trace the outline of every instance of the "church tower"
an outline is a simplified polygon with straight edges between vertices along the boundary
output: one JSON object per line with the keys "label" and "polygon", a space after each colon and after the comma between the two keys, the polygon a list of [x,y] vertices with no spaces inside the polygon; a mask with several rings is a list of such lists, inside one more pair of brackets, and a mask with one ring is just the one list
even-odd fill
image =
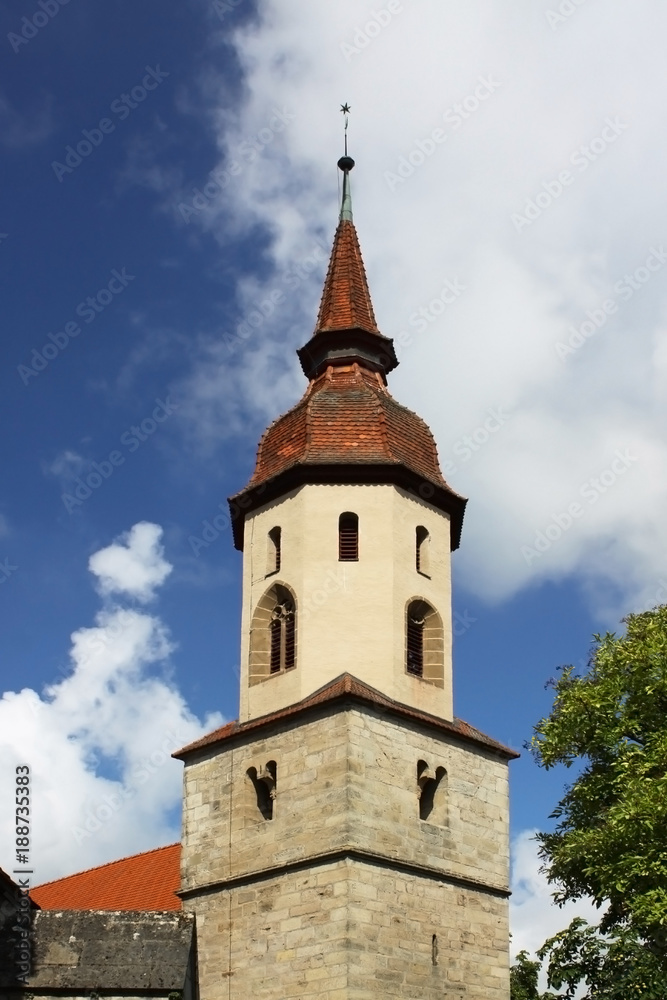
{"label": "church tower", "polygon": [[342,205],[315,330],[298,354],[308,385],[301,401],[269,427],[260,441],[255,470],[248,485],[231,500],[235,546],[243,552],[240,718],[179,752],[186,765],[181,894],[184,908],[196,915],[201,1000],[373,1000],[401,996],[429,1000],[508,1000],[508,818],[507,763],[515,754],[454,716],[452,700],[452,628],[450,554],[459,545],[465,502],[442,478],[432,433],[420,418],[391,398],[386,377],[398,364],[391,340],[379,333],[352,215],[349,175],[355,162],[346,155],[338,163],[343,175]]}

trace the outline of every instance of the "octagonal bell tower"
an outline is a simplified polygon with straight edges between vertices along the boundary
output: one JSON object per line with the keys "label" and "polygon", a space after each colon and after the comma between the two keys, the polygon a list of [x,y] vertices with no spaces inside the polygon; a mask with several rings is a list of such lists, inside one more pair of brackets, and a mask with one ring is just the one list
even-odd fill
{"label": "octagonal bell tower", "polygon": [[387,389],[387,374],[398,364],[392,343],[377,327],[352,214],[349,175],[355,161],[346,156],[338,162],[344,176],[342,205],[315,331],[298,355],[309,383],[301,402],[271,425],[260,442],[255,471],[246,488],[232,499],[236,546],[244,552],[240,720],[246,721],[301,700],[347,670],[395,700],[452,720],[452,653],[450,554],[459,544],[465,501],[443,480],[431,431],[418,416],[395,401]]}

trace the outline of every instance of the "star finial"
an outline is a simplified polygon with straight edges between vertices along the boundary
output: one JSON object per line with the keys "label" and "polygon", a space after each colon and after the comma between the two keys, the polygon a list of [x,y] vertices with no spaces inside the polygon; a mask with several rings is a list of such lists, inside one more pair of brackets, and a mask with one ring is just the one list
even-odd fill
{"label": "star finial", "polygon": [[347,135],[348,125],[349,121],[348,116],[351,110],[349,105],[350,104],[346,103],[341,106],[340,111],[345,115],[344,124],[344,142],[345,156],[347,157],[348,153],[347,140]]}

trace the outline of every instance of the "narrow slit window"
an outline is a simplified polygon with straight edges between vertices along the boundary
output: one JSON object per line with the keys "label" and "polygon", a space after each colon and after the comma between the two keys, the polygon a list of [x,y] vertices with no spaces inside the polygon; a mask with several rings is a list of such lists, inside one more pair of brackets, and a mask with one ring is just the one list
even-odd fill
{"label": "narrow slit window", "polygon": [[424,625],[424,620],[416,617],[415,612],[410,609],[408,613],[407,630],[407,672],[420,677],[423,677],[424,645],[423,639]]}
{"label": "narrow slit window", "polygon": [[417,780],[419,800],[419,815],[420,819],[443,827],[447,825],[447,773],[445,768],[441,766],[432,769],[425,760],[419,760],[417,766]]}
{"label": "narrow slit window", "polygon": [[276,796],[277,778],[276,761],[268,761],[265,766],[258,768],[252,767],[248,769],[246,773],[252,784],[256,798],[257,809],[262,817],[266,820],[272,820],[274,815],[274,804]]}
{"label": "narrow slit window", "polygon": [[425,576],[430,577],[430,536],[428,530],[422,526],[416,527],[416,568],[417,572]]}
{"label": "narrow slit window", "polygon": [[339,522],[339,561],[358,561],[359,555],[359,548],[358,515],[348,512],[340,515]]}
{"label": "narrow slit window", "polygon": [[281,527],[274,527],[268,532],[268,538],[267,575],[279,572],[281,567]]}

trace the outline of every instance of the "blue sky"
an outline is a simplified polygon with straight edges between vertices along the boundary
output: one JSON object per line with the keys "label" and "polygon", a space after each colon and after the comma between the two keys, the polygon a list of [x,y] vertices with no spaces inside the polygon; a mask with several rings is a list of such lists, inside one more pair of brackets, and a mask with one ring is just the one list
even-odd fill
{"label": "blue sky", "polygon": [[[664,428],[667,361],[662,137],[664,12],[647,3],[517,3],[410,0],[381,5],[275,0],[92,5],[0,2],[0,141],[4,174],[0,240],[3,275],[2,462],[0,529],[3,721],[3,790],[15,760],[34,760],[37,790],[57,813],[35,807],[43,879],[178,838],[179,763],[161,761],[142,812],[135,797],[90,836],[72,834],[104,797],[127,785],[131,768],[175,734],[190,737],[237,714],[241,560],[226,529],[205,548],[192,542],[251,474],[257,441],[266,424],[300,397],[305,384],[294,352],[311,334],[337,215],[342,101],[349,101],[355,217],[380,329],[396,339],[401,366],[390,378],[391,391],[432,425],[448,482],[471,499],[454,569],[455,713],[519,750],[552,701],[544,685],[560,663],[585,663],[592,632],[617,627],[622,613],[664,601],[667,468]],[[544,900],[525,832],[546,826],[564,776],[540,773],[525,754],[512,767],[512,830],[523,852],[525,893]],[[2,830],[0,865],[12,849],[9,828]],[[80,648],[96,636],[104,641],[86,658]],[[99,653],[104,661],[95,680],[86,669]],[[96,485],[86,497],[79,484],[93,473]],[[111,573],[88,568],[94,552]],[[106,690],[113,713],[98,708]]]}

